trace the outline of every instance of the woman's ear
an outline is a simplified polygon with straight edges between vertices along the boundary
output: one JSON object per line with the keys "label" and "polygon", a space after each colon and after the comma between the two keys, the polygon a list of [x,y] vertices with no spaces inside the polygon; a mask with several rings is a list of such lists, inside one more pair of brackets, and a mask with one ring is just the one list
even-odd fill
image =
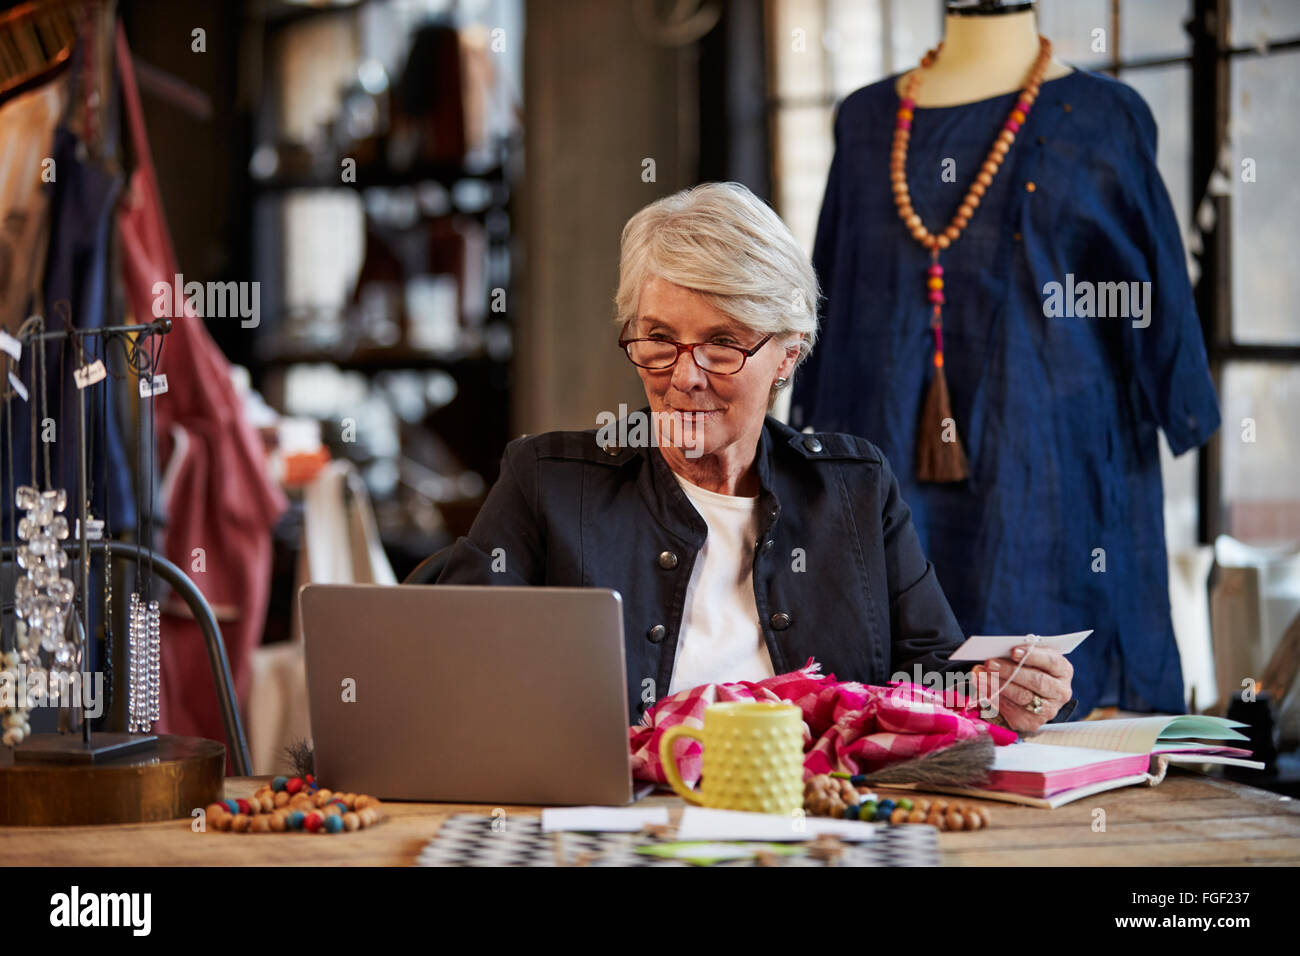
{"label": "woman's ear", "polygon": [[789,380],[798,361],[804,336],[803,332],[795,332],[784,342],[785,356],[778,370],[778,377]]}

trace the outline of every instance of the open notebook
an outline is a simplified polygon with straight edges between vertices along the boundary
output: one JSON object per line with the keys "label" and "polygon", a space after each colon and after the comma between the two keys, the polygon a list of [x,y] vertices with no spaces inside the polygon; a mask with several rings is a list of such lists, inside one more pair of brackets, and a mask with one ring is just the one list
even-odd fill
{"label": "open notebook", "polygon": [[1212,716],[1186,715],[1127,718],[1046,725],[1015,744],[996,748],[992,774],[984,788],[933,788],[948,792],[1051,808],[1103,791],[1156,780],[1149,770],[1152,757],[1162,755],[1172,764],[1230,764],[1260,769],[1265,765],[1251,759],[1251,751],[1217,741],[1244,741],[1249,739],[1234,729],[1246,724]]}

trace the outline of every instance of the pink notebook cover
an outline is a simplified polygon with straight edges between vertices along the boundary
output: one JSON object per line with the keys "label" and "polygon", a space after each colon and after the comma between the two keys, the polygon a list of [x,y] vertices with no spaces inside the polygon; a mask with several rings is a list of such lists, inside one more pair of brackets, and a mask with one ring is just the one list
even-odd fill
{"label": "pink notebook cover", "polygon": [[[1049,797],[1061,792],[1105,781],[1147,772],[1151,754],[1117,754],[1115,758],[1064,770],[1044,772],[1014,771],[993,771],[984,789],[1014,793],[1035,797]],[[1171,753],[1182,755],[1196,753],[1250,758],[1252,752],[1239,748],[1207,745],[1202,747],[1191,748],[1174,746],[1156,748],[1152,754]]]}
{"label": "pink notebook cover", "polygon": [[1117,754],[1115,759],[1104,761],[1066,770],[1047,772],[1005,771],[993,771],[985,788],[1035,797],[1047,797],[1059,792],[1104,781],[1146,772],[1150,761],[1150,754]]}

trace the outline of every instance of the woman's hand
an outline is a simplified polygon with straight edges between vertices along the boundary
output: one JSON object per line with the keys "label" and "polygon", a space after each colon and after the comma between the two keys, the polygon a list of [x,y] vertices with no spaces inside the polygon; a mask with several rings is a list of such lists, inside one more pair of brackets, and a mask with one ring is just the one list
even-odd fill
{"label": "woman's hand", "polygon": [[[1063,654],[1056,650],[1043,647],[1020,646],[1012,650],[1012,658],[992,659],[972,669],[982,690],[982,697],[996,697],[993,706],[1011,729],[1021,733],[1032,733],[1051,720],[1072,697],[1071,683],[1073,667]],[[1006,682],[1023,658],[1024,664],[1010,681]]]}

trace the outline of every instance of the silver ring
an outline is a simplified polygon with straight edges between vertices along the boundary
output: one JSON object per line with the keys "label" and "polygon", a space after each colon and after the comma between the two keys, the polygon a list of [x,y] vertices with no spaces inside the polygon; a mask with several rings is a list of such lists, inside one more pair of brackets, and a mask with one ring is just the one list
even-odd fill
{"label": "silver ring", "polygon": [[1036,715],[1042,712],[1044,701],[1036,694],[1034,694],[1030,705],[1026,709],[1031,713]]}

